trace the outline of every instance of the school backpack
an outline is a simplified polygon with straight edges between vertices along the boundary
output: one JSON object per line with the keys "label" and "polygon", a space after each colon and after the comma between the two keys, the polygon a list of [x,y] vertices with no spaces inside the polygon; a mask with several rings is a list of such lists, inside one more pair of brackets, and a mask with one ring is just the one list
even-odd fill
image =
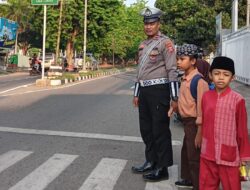
{"label": "school backpack", "polygon": [[[206,81],[201,74],[197,74],[192,78],[190,86],[190,91],[192,96],[196,101],[197,99],[197,90],[198,82],[201,78],[205,81]],[[210,90],[214,89],[214,84],[212,83],[208,83],[209,87],[209,91]]]}

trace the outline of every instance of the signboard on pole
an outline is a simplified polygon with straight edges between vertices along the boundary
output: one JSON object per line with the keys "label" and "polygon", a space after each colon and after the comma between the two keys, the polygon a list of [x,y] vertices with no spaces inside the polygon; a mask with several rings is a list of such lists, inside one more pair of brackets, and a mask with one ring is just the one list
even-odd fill
{"label": "signboard on pole", "polygon": [[44,70],[45,54],[45,50],[46,34],[46,27],[47,11],[47,5],[58,5],[58,0],[31,0],[31,4],[34,5],[43,5],[44,7],[44,19],[43,26],[44,24],[43,29],[43,51],[42,72],[42,81],[44,78]]}
{"label": "signboard on pole", "polygon": [[58,0],[31,0],[31,4],[34,5],[58,5]]}
{"label": "signboard on pole", "polygon": [[1,18],[0,16],[0,47],[12,48],[15,44],[16,36],[16,32],[18,28],[18,24],[15,22],[11,20],[5,19],[7,18]]}

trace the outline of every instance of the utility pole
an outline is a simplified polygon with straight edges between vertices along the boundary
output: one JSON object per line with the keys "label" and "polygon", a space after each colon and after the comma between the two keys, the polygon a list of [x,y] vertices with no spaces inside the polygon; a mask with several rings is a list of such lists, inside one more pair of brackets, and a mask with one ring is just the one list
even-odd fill
{"label": "utility pole", "polygon": [[247,17],[246,19],[247,25],[248,28],[250,23],[249,22],[250,12],[249,14],[250,10],[250,0],[247,0]]}
{"label": "utility pole", "polygon": [[232,32],[236,32],[238,29],[238,0],[233,0],[232,5],[233,5],[232,8]]}
{"label": "utility pole", "polygon": [[58,31],[57,40],[56,51],[55,60],[54,64],[58,65],[57,64],[57,62],[59,55],[60,40],[61,32],[61,28],[62,18],[63,6],[64,0],[61,0],[60,3],[60,7],[59,22]]}
{"label": "utility pole", "polygon": [[114,43],[114,37],[112,37],[112,45],[113,59],[113,68],[115,66],[114,53],[115,44]]}
{"label": "utility pole", "polygon": [[43,55],[42,58],[43,56],[42,63],[42,81],[44,78],[44,70],[45,56],[45,50],[46,36],[46,25],[47,15],[46,17],[47,13],[47,5],[44,5],[44,18],[43,22],[44,20],[43,25],[44,25],[43,30],[43,49],[42,47],[43,51]]}
{"label": "utility pole", "polygon": [[86,40],[87,36],[87,0],[85,0],[85,4],[84,17],[84,39],[83,54],[83,71],[86,71],[86,46],[87,38]]}

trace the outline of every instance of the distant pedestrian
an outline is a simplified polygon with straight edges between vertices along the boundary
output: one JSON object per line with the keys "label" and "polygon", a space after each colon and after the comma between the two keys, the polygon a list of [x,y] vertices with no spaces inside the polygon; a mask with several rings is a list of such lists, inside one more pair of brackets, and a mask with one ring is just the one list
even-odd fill
{"label": "distant pedestrian", "polygon": [[[178,111],[181,117],[181,120],[184,126],[184,137],[183,144],[181,152],[181,176],[182,180],[175,182],[175,185],[181,188],[192,188],[195,190],[199,190],[199,173],[200,157],[201,135],[202,116],[201,109],[201,101],[203,93],[209,89],[208,84],[201,76],[196,67],[197,59],[198,55],[197,46],[192,44],[186,44],[177,47],[177,68],[185,72],[182,77],[180,89],[180,93],[178,101]],[[195,87],[197,94],[196,100],[192,94],[192,81],[198,76],[200,77]],[[169,117],[172,113],[172,109],[169,110]]]}
{"label": "distant pedestrian", "polygon": [[139,47],[137,80],[136,79],[133,103],[136,107],[139,106],[139,120],[141,136],[145,145],[145,153],[146,161],[141,166],[132,166],[132,172],[144,174],[143,176],[144,180],[153,181],[157,181],[165,179],[168,179],[168,167],[173,165],[173,155],[171,133],[169,126],[169,118],[167,115],[167,111],[169,110],[170,102],[175,109],[177,108],[178,89],[178,85],[176,67],[176,56],[173,42],[159,31],[160,27],[160,16],[162,15],[162,11],[156,8],[146,8],[142,10],[141,14],[144,18],[144,31],[148,38],[142,42]]}
{"label": "distant pedestrian", "polygon": [[248,138],[247,119],[247,113],[244,98],[239,94],[231,89],[229,86],[235,75],[234,61],[230,58],[221,56],[214,59],[210,68],[211,78],[215,85],[215,90],[211,90],[205,93],[202,99],[202,110],[203,114],[202,125],[202,141],[200,171],[200,190],[218,190],[220,181],[224,190],[240,190],[241,188],[239,170],[239,166],[246,161],[250,161],[250,147]]}

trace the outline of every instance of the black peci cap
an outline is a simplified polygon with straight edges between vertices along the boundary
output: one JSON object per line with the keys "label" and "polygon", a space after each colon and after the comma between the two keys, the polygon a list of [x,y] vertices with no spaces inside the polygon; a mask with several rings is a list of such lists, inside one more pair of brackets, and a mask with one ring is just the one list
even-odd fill
{"label": "black peci cap", "polygon": [[220,69],[227,70],[231,72],[232,72],[233,76],[235,74],[234,61],[230,58],[223,56],[218,56],[220,57],[215,57],[212,63],[210,68],[210,72],[212,72],[213,69]]}

